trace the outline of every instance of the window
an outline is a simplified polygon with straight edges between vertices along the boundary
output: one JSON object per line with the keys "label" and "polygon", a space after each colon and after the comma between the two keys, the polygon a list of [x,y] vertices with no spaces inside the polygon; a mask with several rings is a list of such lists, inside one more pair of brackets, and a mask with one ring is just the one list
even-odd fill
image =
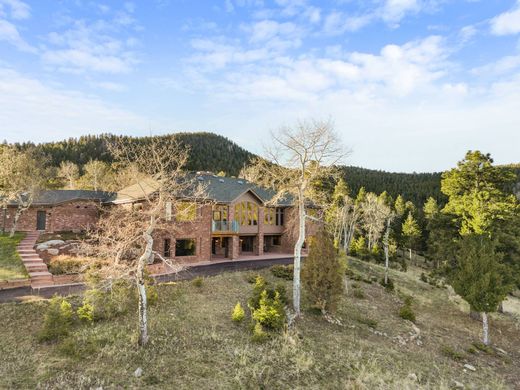
{"label": "window", "polygon": [[281,237],[279,236],[273,236],[272,239],[272,245],[275,246],[280,246],[281,244]]}
{"label": "window", "polygon": [[186,222],[193,221],[196,219],[197,213],[197,204],[192,202],[181,202],[177,205],[177,209],[176,220],[180,222]]}
{"label": "window", "polygon": [[241,251],[244,252],[253,252],[254,248],[254,237],[250,236],[240,237],[241,249]]}
{"label": "window", "polygon": [[171,239],[167,238],[165,239],[164,240],[164,246],[163,255],[166,259],[167,258],[171,257]]}
{"label": "window", "polygon": [[274,225],[275,223],[275,208],[265,208],[264,215],[264,224],[269,225]]}
{"label": "window", "polygon": [[258,205],[252,202],[243,202],[235,204],[235,219],[242,225],[250,225],[248,226],[258,225]]}
{"label": "window", "polygon": [[283,226],[284,224],[284,209],[282,208],[276,208],[276,225],[279,226]]}
{"label": "window", "polygon": [[165,217],[167,221],[171,221],[172,219],[172,203],[170,202],[166,202],[165,207]]}
{"label": "window", "polygon": [[176,240],[175,249],[175,255],[176,257],[187,256],[194,256],[196,253],[196,240],[194,239],[178,239]]}
{"label": "window", "polygon": [[213,207],[213,220],[216,221],[222,221],[226,222],[228,219],[228,206],[220,205],[218,205]]}

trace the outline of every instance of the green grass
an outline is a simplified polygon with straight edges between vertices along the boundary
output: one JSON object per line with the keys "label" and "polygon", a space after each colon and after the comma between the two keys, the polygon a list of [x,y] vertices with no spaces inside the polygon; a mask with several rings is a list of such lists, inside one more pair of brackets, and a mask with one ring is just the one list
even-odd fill
{"label": "green grass", "polygon": [[9,238],[9,235],[0,233],[0,280],[7,280],[23,278],[27,278],[28,276],[24,266],[16,250],[18,243],[23,239],[24,235],[23,233],[15,233],[14,238]]}
{"label": "green grass", "polygon": [[[397,294],[389,294],[378,284],[363,285],[365,299],[343,297],[334,316],[340,323],[330,323],[310,308],[304,294],[302,305],[304,311],[294,330],[277,333],[263,343],[251,341],[250,314],[246,304],[253,286],[247,281],[252,272],[239,272],[204,278],[203,287],[197,287],[189,281],[158,286],[159,303],[150,309],[150,341],[147,348],[136,348],[137,331],[136,308],[131,308],[127,314],[109,321],[74,326],[70,336],[58,344],[42,344],[37,341],[37,335],[48,301],[40,301],[0,305],[0,388],[98,388],[255,389],[319,388],[332,389],[449,389],[455,379],[469,388],[513,389],[520,378],[515,362],[520,361],[519,323],[507,316],[493,315],[491,333],[495,344],[508,352],[512,362],[505,362],[492,355],[481,353],[467,355],[467,362],[477,367],[477,372],[463,372],[463,365],[466,361],[456,361],[439,347],[446,344],[456,351],[463,351],[471,341],[478,341],[480,324],[470,319],[468,314],[448,298],[449,290],[435,288],[420,282],[413,271],[405,274],[396,271],[390,273],[398,291],[413,296],[421,344],[410,340],[413,325],[394,314],[403,303]],[[365,277],[382,275],[382,268],[352,260],[350,266]],[[231,322],[231,312],[238,301],[245,308],[246,317],[241,324]],[[267,270],[257,272],[273,285],[281,282]],[[133,374],[139,366],[144,373],[137,379]],[[81,301],[75,297],[72,302],[76,307]],[[289,281],[284,281],[287,291],[291,291]],[[413,372],[419,381],[409,377]]]}

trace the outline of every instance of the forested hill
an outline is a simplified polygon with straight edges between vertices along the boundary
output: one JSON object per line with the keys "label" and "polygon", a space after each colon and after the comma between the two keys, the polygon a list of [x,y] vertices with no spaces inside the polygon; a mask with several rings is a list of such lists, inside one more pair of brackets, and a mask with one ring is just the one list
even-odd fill
{"label": "forested hill", "polygon": [[[153,138],[176,138],[183,144],[189,146],[190,150],[189,160],[186,169],[193,171],[199,171],[206,170],[216,172],[224,171],[229,175],[237,175],[254,155],[230,140],[220,135],[204,132],[194,133],[177,133],[169,135],[155,136]],[[116,140],[121,140],[132,143],[148,143],[151,137],[139,137],[117,136],[109,134],[90,135],[54,142],[39,144],[28,143],[16,144],[21,149],[35,148],[37,152],[41,152],[50,158],[52,165],[57,166],[63,161],[70,161],[78,165],[82,166],[91,160],[98,160],[110,163],[114,160],[108,150],[107,144]]]}
{"label": "forested hill", "polygon": [[[354,196],[362,186],[369,192],[381,193],[386,190],[393,198],[400,194],[420,207],[429,196],[436,198],[440,203],[444,203],[444,198],[440,191],[440,185],[441,173],[393,173],[356,167],[347,166],[342,168],[345,178]],[[190,148],[190,157],[186,169],[193,171],[212,171],[216,173],[222,171],[231,176],[237,176],[240,171],[255,155],[249,152],[225,137],[213,133],[201,132],[194,133],[178,133],[154,137],[159,138],[174,137]],[[55,142],[39,144],[27,143],[17,144],[18,148],[25,149],[35,148],[37,152],[47,155],[54,166],[59,166],[62,161],[70,161],[82,166],[91,160],[98,160],[111,163],[113,159],[108,150],[107,143],[119,139],[128,142],[144,143],[149,142],[150,137],[133,137],[106,134],[97,136],[92,135]],[[510,166],[514,168],[520,178],[520,165]]]}
{"label": "forested hill", "polygon": [[342,168],[344,178],[348,184],[351,191],[355,196],[361,187],[364,187],[367,192],[373,192],[378,194],[386,190],[394,199],[400,194],[407,200],[412,201],[416,206],[421,207],[430,196],[434,197],[439,203],[444,204],[446,200],[440,189],[441,173],[395,173],[350,166]]}

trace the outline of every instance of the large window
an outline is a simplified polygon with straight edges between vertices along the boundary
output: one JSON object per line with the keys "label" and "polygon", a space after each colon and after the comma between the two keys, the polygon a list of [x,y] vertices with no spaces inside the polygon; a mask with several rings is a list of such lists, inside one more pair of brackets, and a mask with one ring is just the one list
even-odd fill
{"label": "large window", "polygon": [[251,202],[243,202],[235,204],[235,219],[243,226],[245,225],[254,226],[258,225],[258,204]]}
{"label": "large window", "polygon": [[276,208],[276,225],[279,226],[283,226],[284,224],[284,209],[282,208]]}
{"label": "large window", "polygon": [[176,257],[187,256],[194,256],[196,253],[196,240],[194,239],[178,239],[176,240],[175,251],[175,255]]}
{"label": "large window", "polygon": [[193,202],[180,202],[177,206],[176,220],[179,222],[186,222],[193,221],[196,219],[197,213],[197,204]]}
{"label": "large window", "polygon": [[274,225],[275,223],[275,208],[265,208],[264,215],[264,224],[269,225]]}
{"label": "large window", "polygon": [[213,209],[213,219],[214,221],[218,221],[227,222],[228,218],[228,206],[222,205],[215,205]]}

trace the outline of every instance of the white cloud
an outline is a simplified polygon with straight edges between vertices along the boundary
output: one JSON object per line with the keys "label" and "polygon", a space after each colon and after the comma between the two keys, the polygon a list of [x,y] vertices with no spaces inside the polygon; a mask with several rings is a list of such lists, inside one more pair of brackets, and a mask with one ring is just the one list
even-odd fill
{"label": "white cloud", "polygon": [[476,75],[483,76],[483,75],[492,76],[502,75],[516,70],[520,68],[520,54],[518,55],[514,55],[502,57],[495,61],[486,65],[472,69],[471,73]]}
{"label": "white cloud", "polygon": [[84,95],[73,91],[54,88],[48,86],[37,80],[26,77],[12,69],[0,68],[0,116],[2,120],[2,137],[10,141],[16,141],[29,140],[37,142],[52,139],[62,139],[67,137],[111,131],[137,131],[148,128],[149,121],[131,112],[106,103],[98,98]]}
{"label": "white cloud", "polygon": [[[122,33],[120,38],[117,34],[117,30],[114,25],[103,21],[90,23],[80,20],[74,22],[72,27],[65,31],[49,33],[47,37],[48,45],[42,49],[42,60],[46,66],[60,71],[72,73],[98,72],[105,73],[128,73],[138,61],[137,56],[133,49],[135,45],[135,39]],[[125,25],[127,23],[119,23]]]}
{"label": "white cloud", "polygon": [[516,34],[520,33],[520,1],[517,1],[517,5],[511,10],[501,14],[497,16],[491,20],[491,32],[496,35],[507,35]]}
{"label": "white cloud", "polygon": [[0,41],[4,41],[18,48],[19,50],[27,52],[32,52],[32,53],[36,52],[36,48],[27,43],[20,35],[18,30],[15,25],[6,20],[0,19]]}
{"label": "white cloud", "polygon": [[19,0],[0,0],[0,16],[5,13],[4,8],[9,8],[10,11],[9,14],[12,19],[26,19],[30,17],[30,6],[26,3]]}
{"label": "white cloud", "polygon": [[411,13],[415,13],[419,11],[421,7],[417,0],[386,0],[384,4],[380,10],[381,18],[386,22],[394,24],[395,23],[399,23],[403,19],[406,14]]}

